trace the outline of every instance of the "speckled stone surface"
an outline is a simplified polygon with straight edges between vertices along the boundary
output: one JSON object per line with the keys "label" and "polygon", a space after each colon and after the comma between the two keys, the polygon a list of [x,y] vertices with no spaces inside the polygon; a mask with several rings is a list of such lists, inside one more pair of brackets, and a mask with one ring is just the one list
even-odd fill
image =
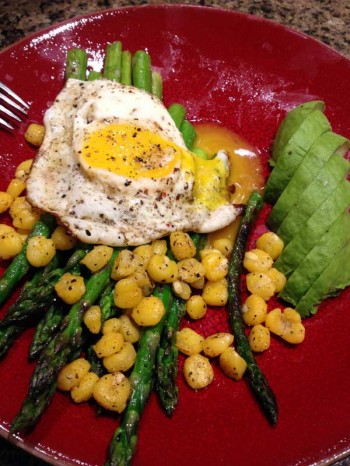
{"label": "speckled stone surface", "polygon": [[[56,23],[79,15],[116,7],[149,3],[181,3],[202,5],[236,10],[270,19],[310,35],[335,49],[344,55],[350,58],[350,0],[235,0],[231,1],[217,0],[189,0],[161,2],[157,0],[146,1],[140,0],[91,0],[87,2],[76,0],[37,1],[23,0],[12,1],[0,0],[0,50],[8,46],[27,35]],[[0,437],[0,466],[45,466],[45,463],[14,447]],[[350,459],[344,459],[333,466],[350,466]]]}
{"label": "speckled stone surface", "polygon": [[136,5],[148,3],[184,3],[226,8],[260,16],[273,20],[308,34],[335,48],[346,56],[350,57],[350,4],[349,0],[235,0],[231,1],[219,0],[177,0],[162,2],[158,0],[145,1],[141,0],[92,0],[85,2],[77,0],[43,1],[18,0],[14,2],[10,0],[0,0],[0,49],[5,47],[25,36],[60,21],[84,14],[104,9],[130,5]]}

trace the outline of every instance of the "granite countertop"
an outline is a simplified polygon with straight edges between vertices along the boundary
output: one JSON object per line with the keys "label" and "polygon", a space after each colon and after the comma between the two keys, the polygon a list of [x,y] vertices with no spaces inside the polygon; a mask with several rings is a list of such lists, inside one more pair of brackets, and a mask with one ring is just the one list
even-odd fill
{"label": "granite countertop", "polygon": [[[163,2],[156,0],[147,1],[139,0],[92,0],[85,2],[78,0],[62,0],[54,2],[42,1],[18,0],[14,2],[7,0],[0,0],[0,50],[8,46],[27,35],[58,22],[80,15],[105,9],[129,5],[136,5],[150,3],[183,3],[226,8],[252,14],[276,21],[282,24],[310,35],[335,49],[344,55],[350,58],[350,30],[348,26],[350,22],[350,3],[346,0],[285,0],[235,0],[231,1],[219,0],[178,0]],[[21,465],[34,466],[44,466],[45,463],[19,450],[0,438],[0,466],[17,466]],[[350,459],[346,459],[333,465],[341,466],[350,465]]]}

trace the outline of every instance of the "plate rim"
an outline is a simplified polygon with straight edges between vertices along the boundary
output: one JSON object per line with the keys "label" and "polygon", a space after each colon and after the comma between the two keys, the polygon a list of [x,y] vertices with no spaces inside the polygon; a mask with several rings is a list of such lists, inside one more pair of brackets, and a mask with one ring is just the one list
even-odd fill
{"label": "plate rim", "polygon": [[[98,17],[102,18],[109,15],[117,14],[124,11],[153,10],[181,10],[216,11],[220,14],[231,16],[238,16],[244,17],[247,21],[263,23],[282,31],[286,31],[291,34],[298,36],[311,42],[316,43],[324,49],[330,54],[336,57],[341,58],[350,64],[350,58],[343,53],[315,37],[288,25],[282,24],[276,20],[236,10],[210,5],[187,4],[183,3],[174,4],[170,3],[151,4],[147,3],[139,5],[128,5],[97,10],[89,13],[82,14],[57,22],[33,32],[6,46],[0,50],[0,59],[4,53],[10,53],[11,50],[64,26],[75,23],[79,23],[85,19]],[[0,437],[7,441],[11,445],[18,448],[23,451],[54,466],[72,466],[75,462],[59,457],[60,452],[55,450],[51,452],[40,450],[40,444],[34,445],[16,437],[15,435],[11,435],[6,427],[0,420]],[[330,466],[335,462],[343,460],[350,456],[350,445],[335,453],[330,453],[319,461],[310,464],[310,466]]]}

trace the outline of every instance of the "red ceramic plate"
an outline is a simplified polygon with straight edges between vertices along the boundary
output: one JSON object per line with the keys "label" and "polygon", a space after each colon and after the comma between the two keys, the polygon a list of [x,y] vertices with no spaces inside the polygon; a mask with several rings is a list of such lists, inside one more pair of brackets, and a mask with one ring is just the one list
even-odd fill
{"label": "red ceramic plate", "polygon": [[[258,148],[265,163],[277,127],[287,110],[304,101],[323,98],[327,105],[327,115],[336,131],[350,138],[350,61],[321,43],[272,22],[238,13],[208,8],[164,5],[119,9],[87,16],[58,25],[24,40],[1,52],[0,79],[31,103],[29,120],[41,122],[43,114],[63,85],[64,63],[67,50],[75,46],[87,48],[94,68],[100,67],[106,43],[120,39],[128,50],[147,49],[164,77],[164,99],[166,104],[176,101],[186,104],[192,121],[215,121],[237,132]],[[215,366],[215,380],[209,388],[197,393],[187,388],[179,374],[180,402],[172,420],[165,417],[155,396],[151,397],[141,421],[134,465],[200,466],[223,465],[265,465],[274,466],[326,464],[350,452],[350,373],[349,369],[350,288],[335,299],[330,299],[322,305],[317,315],[305,322],[307,337],[303,344],[292,348],[274,339],[269,351],[257,358],[278,398],[280,413],[277,427],[269,426],[245,382],[237,383],[225,378]],[[100,465],[104,463],[107,447],[118,421],[112,417],[98,416],[92,405],[74,406],[67,396],[57,393],[37,427],[30,435],[18,440],[20,445],[54,464]],[[32,333],[28,330],[14,346],[0,366],[0,418],[2,435],[6,436],[10,421],[16,413],[26,392],[33,365],[26,362],[27,351]],[[1,189],[5,188],[19,161],[33,156],[34,152],[23,140],[24,124],[15,135],[1,133],[0,143]],[[218,312],[202,330],[205,335],[218,328],[227,329],[224,311]]]}

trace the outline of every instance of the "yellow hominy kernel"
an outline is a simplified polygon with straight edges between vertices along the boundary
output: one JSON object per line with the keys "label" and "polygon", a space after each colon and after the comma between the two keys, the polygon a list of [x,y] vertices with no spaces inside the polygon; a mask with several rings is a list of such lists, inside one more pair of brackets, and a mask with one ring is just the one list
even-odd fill
{"label": "yellow hominy kernel", "polygon": [[111,257],[113,252],[113,248],[106,246],[102,245],[98,245],[93,248],[81,261],[82,265],[83,264],[93,273],[101,269],[106,266],[109,261]]}
{"label": "yellow hominy kernel", "polygon": [[14,226],[19,229],[31,230],[37,222],[39,220],[40,216],[39,212],[35,209],[24,209],[12,216]]}
{"label": "yellow hominy kernel", "polygon": [[268,253],[274,261],[279,257],[283,250],[284,246],[283,240],[277,236],[274,232],[267,232],[262,235],[257,239],[256,243],[256,247]]}
{"label": "yellow hominy kernel", "polygon": [[140,330],[136,323],[127,315],[123,315],[119,317],[119,319],[121,321],[121,325],[120,332],[123,336],[124,340],[131,343],[136,343],[140,338]]}
{"label": "yellow hominy kernel", "polygon": [[197,290],[202,290],[204,287],[206,281],[204,276],[196,280],[190,284],[192,288],[196,289]]}
{"label": "yellow hominy kernel", "polygon": [[83,320],[86,326],[90,331],[90,332],[94,334],[98,334],[100,332],[102,323],[102,315],[100,306],[96,305],[93,305],[85,312]]}
{"label": "yellow hominy kernel", "polygon": [[58,375],[57,382],[57,388],[64,391],[70,391],[74,387],[78,385],[83,376],[89,372],[91,365],[85,358],[79,358],[64,366],[61,370]]}
{"label": "yellow hominy kernel", "polygon": [[207,254],[202,258],[201,262],[204,267],[205,271],[205,277],[209,280],[214,282],[223,279],[227,275],[228,271],[228,259],[220,252],[214,251],[208,254]]}
{"label": "yellow hominy kernel", "polygon": [[35,267],[42,267],[47,265],[53,258],[56,252],[54,244],[52,240],[43,236],[34,236],[28,240],[26,254],[27,259],[29,263]]}
{"label": "yellow hominy kernel", "polygon": [[78,301],[84,294],[86,290],[83,277],[73,275],[69,273],[65,273],[60,279],[55,286],[56,293],[62,300],[68,304],[73,304]]}
{"label": "yellow hominy kernel", "polygon": [[147,296],[151,295],[153,290],[155,286],[153,281],[151,280],[149,275],[148,274],[145,269],[138,267],[135,272],[130,275],[129,274],[129,278],[133,278],[136,282],[139,287],[141,288],[143,296]]}
{"label": "yellow hominy kernel", "polygon": [[261,297],[267,302],[274,294],[276,290],[276,286],[274,282],[265,272],[257,273],[253,272],[246,275],[246,281],[247,287],[250,293],[255,294]]}
{"label": "yellow hominy kernel", "polygon": [[267,314],[267,305],[264,299],[258,295],[252,294],[247,298],[243,304],[242,309],[242,316],[243,320],[246,325],[252,326],[263,323]]}
{"label": "yellow hominy kernel", "polygon": [[139,263],[139,266],[144,269],[146,269],[148,265],[149,261],[153,254],[153,253],[151,245],[143,245],[136,247],[133,251],[133,252],[137,258]]}
{"label": "yellow hominy kernel", "polygon": [[233,343],[234,338],[232,334],[221,332],[211,335],[204,340],[202,345],[205,355],[211,357],[217,357]]}
{"label": "yellow hominy kernel", "polygon": [[127,249],[120,251],[120,252],[115,260],[111,273],[111,278],[114,280],[119,280],[127,277],[134,273],[138,267],[139,264],[139,260],[136,254],[131,251]]}
{"label": "yellow hominy kernel", "polygon": [[207,305],[201,295],[192,295],[186,303],[186,309],[187,313],[192,319],[196,320],[201,318],[204,317],[207,311]]}
{"label": "yellow hominy kernel", "polygon": [[10,207],[13,200],[13,198],[9,193],[5,192],[0,192],[0,214],[1,214],[7,211]]}
{"label": "yellow hominy kernel", "polygon": [[189,328],[185,328],[177,332],[176,337],[176,347],[183,353],[187,355],[199,354],[202,350],[202,345],[204,338],[199,334],[193,330]]}
{"label": "yellow hominy kernel", "polygon": [[228,347],[220,356],[220,366],[226,376],[230,377],[237,381],[242,378],[247,367],[246,361],[236,352],[234,348]]}
{"label": "yellow hominy kernel", "polygon": [[102,334],[106,334],[112,332],[118,332],[121,328],[121,320],[118,318],[110,318],[103,323],[102,330]]}
{"label": "yellow hominy kernel", "polygon": [[13,201],[10,208],[10,215],[12,218],[18,214],[22,211],[30,211],[32,208],[30,204],[27,200],[25,196],[20,196],[13,200]]}
{"label": "yellow hominy kernel", "polygon": [[305,335],[305,328],[301,320],[300,314],[295,310],[291,308],[285,308],[283,312],[278,308],[276,308],[269,312],[266,317],[265,322],[266,327],[273,333],[279,336],[283,339],[289,343],[294,344],[298,344],[304,341]]}
{"label": "yellow hominy kernel", "polygon": [[256,324],[258,325],[254,325],[248,337],[249,344],[251,348],[254,352],[262,352],[266,350],[270,347],[270,333],[269,329],[264,326],[260,324]]}
{"label": "yellow hominy kernel", "polygon": [[246,270],[250,272],[267,272],[273,266],[273,261],[270,255],[266,252],[262,250],[258,249],[253,249],[246,252],[244,256],[243,264]]}
{"label": "yellow hominy kernel", "polygon": [[77,240],[70,235],[69,235],[65,228],[62,226],[57,226],[53,232],[51,236],[51,240],[52,239],[57,250],[68,250],[72,249],[75,245]]}
{"label": "yellow hominy kernel", "polygon": [[194,258],[188,258],[182,260],[178,262],[179,279],[187,283],[191,284],[204,277],[205,272],[205,268],[199,261]]}
{"label": "yellow hominy kernel", "polygon": [[111,332],[102,336],[98,341],[93,347],[96,354],[98,358],[103,358],[111,355],[118,352],[122,349],[124,343],[124,339],[121,333]]}
{"label": "yellow hominy kernel", "polygon": [[26,185],[25,181],[17,178],[13,178],[10,182],[7,188],[6,192],[14,199],[21,195],[24,190],[25,190],[26,186]]}
{"label": "yellow hominy kernel", "polygon": [[17,228],[17,233],[21,236],[22,240],[22,243],[24,243],[28,237],[28,234],[29,236],[31,230],[23,229],[19,228],[18,230]]}
{"label": "yellow hominy kernel", "polygon": [[227,238],[216,239],[212,244],[213,244],[213,248],[218,250],[219,251],[226,257],[227,257],[232,253],[233,247],[233,241]]}
{"label": "yellow hominy kernel", "polygon": [[152,280],[156,282],[163,283],[171,283],[178,279],[178,267],[176,262],[171,260],[165,255],[156,254],[151,257],[147,266],[147,272],[150,276]]}
{"label": "yellow hominy kernel", "polygon": [[266,272],[266,273],[273,281],[275,285],[275,292],[277,293],[281,292],[286,284],[287,281],[286,276],[275,268],[271,268],[271,269]]}
{"label": "yellow hominy kernel", "polygon": [[190,285],[186,283],[179,280],[176,280],[176,281],[172,283],[172,289],[175,295],[180,298],[186,301],[190,298],[191,294],[191,290]]}
{"label": "yellow hominy kernel", "polygon": [[167,251],[167,244],[166,240],[155,240],[151,242],[152,253],[154,254],[158,254],[165,255]]}
{"label": "yellow hominy kernel", "polygon": [[196,248],[189,234],[181,231],[175,231],[170,234],[170,244],[171,250],[173,254],[178,261],[189,258],[193,258],[196,254]]}
{"label": "yellow hominy kernel", "polygon": [[207,282],[204,287],[202,294],[202,296],[207,305],[212,306],[223,306],[227,304],[228,297],[227,281],[225,277],[224,279],[214,282]]}
{"label": "yellow hominy kernel", "polygon": [[136,351],[133,345],[129,342],[124,342],[122,349],[118,352],[112,355],[103,358],[103,364],[107,371],[111,373],[120,372],[124,372],[130,369],[134,365],[136,358]]}
{"label": "yellow hominy kernel", "polygon": [[24,181],[26,181],[27,178],[30,172],[30,171],[33,161],[32,159],[29,159],[22,162],[17,166],[15,174],[15,177]]}
{"label": "yellow hominy kernel", "polygon": [[143,297],[141,288],[137,284],[134,278],[127,277],[118,281],[115,286],[114,291],[114,302],[116,306],[122,309],[128,309],[136,306],[140,302]]}
{"label": "yellow hominy kernel", "polygon": [[97,403],[106,409],[120,413],[124,411],[131,392],[131,386],[129,381],[125,375],[120,372],[116,372],[118,373],[104,375],[94,384],[93,391],[93,396]]}
{"label": "yellow hominy kernel", "polygon": [[[23,245],[21,236],[13,229],[9,231],[4,231],[4,228],[0,229],[5,232],[0,233],[0,259],[6,260],[11,258],[17,255],[21,250]],[[2,225],[4,227],[7,225]]]}
{"label": "yellow hominy kernel", "polygon": [[80,403],[88,401],[92,397],[93,389],[94,385],[99,379],[98,375],[92,372],[88,372],[81,378],[78,384],[72,388],[71,393],[72,400],[76,403]]}
{"label": "yellow hominy kernel", "polygon": [[45,126],[33,123],[28,126],[25,136],[26,141],[35,146],[38,147],[41,145],[44,138],[45,132]]}
{"label": "yellow hominy kernel", "polygon": [[150,296],[142,299],[137,306],[133,308],[132,313],[132,317],[136,324],[140,326],[153,326],[159,323],[165,313],[165,308],[163,303],[161,299],[154,296]]}
{"label": "yellow hominy kernel", "polygon": [[5,233],[12,232],[16,232],[16,230],[11,226],[4,224],[0,224],[0,235],[3,235]]}
{"label": "yellow hominy kernel", "polygon": [[188,357],[185,361],[183,370],[186,381],[191,388],[196,389],[201,389],[207,387],[213,381],[214,377],[214,372],[209,360],[205,357],[199,354],[195,354]]}

